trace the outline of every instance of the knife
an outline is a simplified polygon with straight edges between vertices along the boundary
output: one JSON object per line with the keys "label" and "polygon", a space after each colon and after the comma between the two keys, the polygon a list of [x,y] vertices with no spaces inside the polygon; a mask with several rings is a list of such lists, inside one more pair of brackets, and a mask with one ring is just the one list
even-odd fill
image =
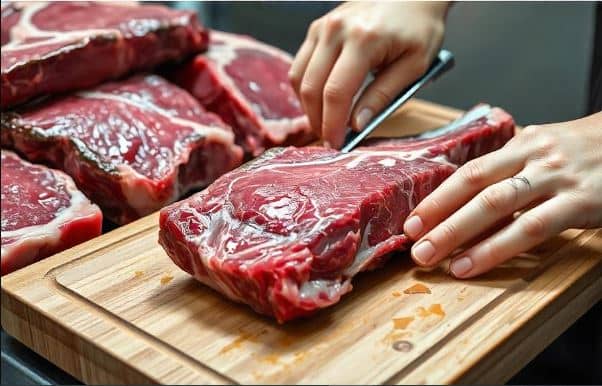
{"label": "knife", "polygon": [[387,106],[369,122],[363,130],[359,132],[355,132],[351,130],[347,133],[341,152],[346,153],[351,151],[375,129],[379,125],[402,105],[406,102],[420,89],[430,81],[435,79],[445,72],[452,68],[454,64],[454,57],[452,53],[445,49],[441,49],[434,61],[425,74],[414,83],[405,89]]}

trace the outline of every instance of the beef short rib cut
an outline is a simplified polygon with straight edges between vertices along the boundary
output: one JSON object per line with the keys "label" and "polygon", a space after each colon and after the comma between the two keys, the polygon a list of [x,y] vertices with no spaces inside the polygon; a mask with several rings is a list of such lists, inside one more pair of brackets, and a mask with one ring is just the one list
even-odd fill
{"label": "beef short rib cut", "polygon": [[102,226],[102,215],[99,208],[91,203],[76,187],[72,179],[62,172],[39,165],[33,165],[23,160],[13,152],[1,150],[1,198],[2,202],[1,215],[1,275],[6,274],[75,245],[100,235]]}
{"label": "beef short rib cut", "polygon": [[142,6],[105,2],[19,2],[2,4],[1,95],[1,105],[3,109],[28,100],[37,96],[87,88],[138,70],[148,69],[164,62],[178,60],[205,49],[208,43],[208,32],[200,26],[194,12],[172,10],[161,6],[149,5]]}
{"label": "beef short rib cut", "polygon": [[347,154],[319,147],[271,149],[260,157],[221,177],[205,190],[187,199],[162,209],[160,219],[160,242],[174,262],[197,279],[233,299],[250,305],[258,312],[274,316],[281,322],[309,314],[339,301],[340,297],[351,289],[351,280],[358,272],[377,267],[393,252],[406,249],[410,242],[402,233],[403,224],[410,211],[466,160],[497,149],[512,137],[514,130],[513,119],[501,109],[493,108],[486,117],[465,125],[453,132],[429,139],[405,140],[381,140]]}
{"label": "beef short rib cut", "polygon": [[233,127],[239,144],[248,152],[257,156],[266,149],[274,146],[291,145],[304,145],[313,139],[308,120],[302,111],[299,101],[288,79],[288,73],[291,63],[291,57],[283,51],[248,37],[212,30],[210,37],[210,46],[206,53],[198,55],[190,62],[172,73],[174,81],[189,91],[208,109],[218,114],[227,123]]}
{"label": "beef short rib cut", "polygon": [[93,89],[50,100],[36,106],[30,106],[19,111],[1,114],[2,146],[14,148],[30,160],[45,162],[68,173],[91,200],[101,207],[106,217],[117,223],[126,223],[154,211],[175,200],[191,189],[206,186],[222,174],[239,165],[242,159],[242,149],[235,145],[233,131],[217,116],[208,112],[188,93],[156,75],[138,75],[123,81],[107,83]]}

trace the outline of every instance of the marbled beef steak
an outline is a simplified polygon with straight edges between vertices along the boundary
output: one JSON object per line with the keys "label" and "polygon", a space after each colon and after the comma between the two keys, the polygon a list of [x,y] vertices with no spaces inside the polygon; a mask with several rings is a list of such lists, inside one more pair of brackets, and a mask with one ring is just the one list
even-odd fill
{"label": "marbled beef steak", "polygon": [[132,72],[151,68],[164,62],[179,60],[205,49],[208,42],[208,32],[198,23],[196,13],[176,10],[156,5],[140,6],[123,2],[69,2],[3,2],[1,12],[1,105],[3,109],[29,100],[38,96],[87,88]]}
{"label": "marbled beef steak", "polygon": [[399,140],[373,140],[372,144],[346,154],[333,150],[317,147],[272,149],[256,159],[221,177],[205,190],[162,210],[160,218],[160,242],[174,262],[197,279],[236,301],[247,303],[258,312],[274,316],[280,322],[310,314],[319,309],[337,303],[342,295],[351,290],[351,280],[358,272],[377,267],[393,252],[407,249],[410,243],[402,233],[403,223],[411,210],[464,162],[502,147],[514,134],[514,123],[510,115],[498,108],[492,108],[486,117],[468,123],[451,132],[427,139]]}
{"label": "marbled beef steak", "polygon": [[233,127],[238,143],[249,153],[256,156],[260,154],[266,149],[274,146],[293,145],[305,145],[314,138],[307,118],[302,111],[299,101],[288,79],[288,72],[293,59],[287,53],[249,37],[212,30],[210,34],[210,46],[206,53],[197,55],[194,59],[171,73],[174,81],[193,94],[207,109],[216,113],[227,123]]}
{"label": "marbled beef steak", "polygon": [[34,165],[25,161],[13,152],[1,150],[1,258],[1,275],[6,274],[101,234],[102,214],[99,208],[91,203],[76,187],[72,179],[63,172],[40,165]]}
{"label": "marbled beef steak", "polygon": [[187,92],[155,75],[137,75],[128,79],[104,84],[95,88],[56,98],[12,112],[2,113],[1,124],[1,146],[15,149],[29,160],[43,162],[67,172],[90,199],[101,207],[106,217],[117,223],[123,224],[150,213],[177,199],[190,190],[208,185],[218,177],[242,163],[242,149],[235,145],[233,132],[219,117],[207,111]]}

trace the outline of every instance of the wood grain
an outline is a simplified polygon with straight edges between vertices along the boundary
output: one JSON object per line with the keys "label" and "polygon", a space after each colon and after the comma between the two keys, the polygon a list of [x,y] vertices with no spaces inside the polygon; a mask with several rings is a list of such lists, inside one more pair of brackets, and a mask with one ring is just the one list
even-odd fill
{"label": "wood grain", "polygon": [[[459,281],[450,278],[441,267],[431,271],[418,270],[404,253],[396,256],[382,270],[358,275],[352,292],[338,304],[308,319],[280,325],[228,300],[190,278],[172,263],[158,244],[157,213],[2,278],[2,326],[16,338],[86,383],[179,383],[403,383],[504,382],[547,345],[602,296],[602,230],[570,230],[478,279]],[[377,136],[408,134],[443,125],[461,112],[422,101],[413,101],[378,129]],[[418,283],[428,287],[431,293],[403,293]]]}

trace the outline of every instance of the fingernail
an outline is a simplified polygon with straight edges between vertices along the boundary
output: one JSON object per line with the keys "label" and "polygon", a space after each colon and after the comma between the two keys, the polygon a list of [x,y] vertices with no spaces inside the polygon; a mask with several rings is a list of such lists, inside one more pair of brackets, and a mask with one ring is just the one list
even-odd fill
{"label": "fingernail", "polygon": [[369,108],[363,108],[358,114],[356,118],[356,125],[359,130],[361,130],[367,125],[371,118],[372,118],[373,114],[372,110]]}
{"label": "fingernail", "polygon": [[426,241],[421,242],[412,249],[412,253],[415,259],[419,261],[422,264],[428,264],[429,260],[435,255],[435,249],[430,241],[426,240]]}
{"label": "fingernail", "polygon": [[329,141],[325,141],[325,139],[323,142],[323,146],[328,149],[331,149],[332,147]]}
{"label": "fingernail", "polygon": [[465,275],[472,269],[473,265],[472,260],[468,257],[464,257],[454,260],[451,264],[450,269],[454,277],[461,277]]}
{"label": "fingernail", "polygon": [[414,215],[416,216],[412,216],[407,220],[406,221],[404,225],[404,230],[405,234],[412,238],[417,238],[415,237],[419,236],[423,229],[423,223],[419,216]]}

